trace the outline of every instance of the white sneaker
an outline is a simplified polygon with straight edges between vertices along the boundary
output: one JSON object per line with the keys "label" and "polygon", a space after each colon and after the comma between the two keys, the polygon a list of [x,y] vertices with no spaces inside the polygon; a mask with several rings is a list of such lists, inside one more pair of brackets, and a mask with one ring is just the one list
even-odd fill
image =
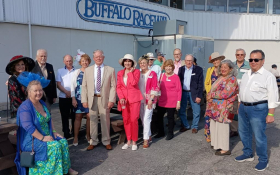
{"label": "white sneaker", "polygon": [[131,145],[126,144],[122,146],[123,151],[124,150],[130,148]]}
{"label": "white sneaker", "polygon": [[78,141],[77,143],[73,143],[74,146],[78,146]]}
{"label": "white sneaker", "polygon": [[137,145],[132,145],[132,150],[135,151],[138,149]]}

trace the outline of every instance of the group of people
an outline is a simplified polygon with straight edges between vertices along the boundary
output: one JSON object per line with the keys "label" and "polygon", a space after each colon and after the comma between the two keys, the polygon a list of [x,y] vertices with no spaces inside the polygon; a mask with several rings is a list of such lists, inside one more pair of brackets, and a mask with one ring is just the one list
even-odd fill
{"label": "group of people", "polygon": [[[98,137],[98,124],[100,119],[102,139],[101,141],[107,150],[112,150],[110,134],[110,111],[116,102],[116,94],[118,98],[118,109],[122,114],[127,141],[121,148],[125,150],[131,147],[134,151],[138,149],[137,143],[138,137],[138,120],[140,116],[143,127],[143,148],[148,149],[152,141],[151,122],[155,122],[155,138],[160,138],[166,136],[166,140],[170,140],[174,137],[175,113],[181,120],[181,127],[180,132],[191,130],[193,134],[197,134],[201,111],[200,108],[204,90],[206,90],[205,133],[206,142],[211,142],[211,147],[216,150],[215,156],[231,155],[229,143],[229,138],[239,134],[244,146],[243,155],[234,158],[237,162],[250,161],[254,159],[252,155],[252,131],[255,135],[259,162],[254,169],[261,171],[268,167],[267,144],[265,132],[266,124],[274,121],[274,110],[278,104],[278,90],[275,77],[268,71],[263,68],[265,56],[262,50],[255,50],[251,52],[249,62],[245,60],[246,54],[244,49],[236,49],[236,62],[231,62],[217,52],[212,53],[208,61],[214,65],[207,70],[205,81],[204,82],[203,69],[196,64],[196,58],[188,53],[182,61],[182,51],[177,47],[173,52],[174,60],[170,59],[166,60],[163,53],[157,52],[157,59],[152,52],[145,54],[139,58],[137,63],[132,54],[126,54],[118,63],[124,68],[118,72],[116,81],[114,68],[103,64],[105,57],[102,50],[97,50],[93,52],[94,65],[90,66],[91,60],[89,56],[78,49],[78,55],[74,58],[81,66],[80,70],[73,67],[73,58],[70,54],[63,57],[64,67],[58,70],[56,78],[51,64],[47,63],[47,51],[43,49],[37,50],[36,63],[33,59],[20,55],[12,58],[6,68],[6,72],[11,76],[8,81],[8,86],[11,108],[11,117],[17,117],[19,128],[17,136],[19,141],[17,156],[15,160],[20,174],[25,174],[25,168],[20,166],[20,151],[31,151],[34,143],[35,157],[35,167],[29,168],[29,173],[66,174],[79,174],[70,167],[67,139],[74,135],[73,145],[78,146],[78,137],[82,118],[86,116],[86,138],[89,144],[87,151],[93,150],[99,142]],[[59,106],[61,114],[64,137],[56,132],[51,120],[51,104],[56,101],[56,87],[60,90],[59,97]],[[191,126],[188,122],[186,110],[188,104],[192,107],[193,119]],[[167,112],[167,136],[164,129],[164,117]],[[59,161],[60,165],[49,168],[53,161]],[[69,118],[72,118],[72,129],[69,128]],[[153,116],[154,109],[158,112]],[[140,69],[136,68],[138,62]]]}

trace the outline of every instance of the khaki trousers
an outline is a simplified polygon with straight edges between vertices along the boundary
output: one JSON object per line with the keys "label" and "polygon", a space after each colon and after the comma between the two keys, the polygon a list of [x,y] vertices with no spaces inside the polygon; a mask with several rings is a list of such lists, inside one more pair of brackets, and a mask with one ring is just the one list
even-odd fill
{"label": "khaki trousers", "polygon": [[105,110],[101,104],[101,97],[94,97],[93,103],[93,107],[89,110],[90,118],[90,137],[91,135],[90,145],[97,145],[99,141],[98,138],[98,115],[100,116],[101,130],[102,137],[102,141],[103,145],[107,145],[110,144],[111,139],[110,136],[110,111],[107,107]]}
{"label": "khaki trousers", "polygon": [[215,120],[210,119],[210,124],[211,142],[211,146],[215,147],[213,148],[216,149],[229,150],[229,124],[222,123],[214,121]]}

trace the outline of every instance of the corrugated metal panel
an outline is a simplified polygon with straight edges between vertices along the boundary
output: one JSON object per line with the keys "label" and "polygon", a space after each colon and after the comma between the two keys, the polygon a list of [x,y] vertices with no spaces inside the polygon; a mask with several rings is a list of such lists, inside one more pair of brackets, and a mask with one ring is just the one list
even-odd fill
{"label": "corrugated metal panel", "polygon": [[[188,22],[188,35],[191,35],[207,37],[212,37],[216,39],[243,39],[252,40],[279,40],[279,29],[280,15],[249,14],[231,14],[227,13],[205,12],[185,11],[179,10],[156,4],[141,1],[131,0],[113,0],[115,1],[151,9],[167,12],[171,19],[176,19],[186,21]],[[131,34],[142,35],[148,35],[148,30],[144,29],[111,25],[89,22],[82,20],[78,15],[76,11],[76,0],[30,0],[31,4],[31,18],[32,24],[59,27],[82,29]],[[19,23],[27,23],[27,0],[9,1],[5,0],[6,16],[7,21]]]}

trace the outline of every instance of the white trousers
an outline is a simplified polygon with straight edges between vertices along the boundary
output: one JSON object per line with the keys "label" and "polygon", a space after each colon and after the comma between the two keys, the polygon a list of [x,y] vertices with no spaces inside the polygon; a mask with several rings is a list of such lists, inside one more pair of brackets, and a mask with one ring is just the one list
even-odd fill
{"label": "white trousers", "polygon": [[228,124],[217,122],[211,119],[210,121],[210,125],[211,141],[211,146],[213,146],[215,150],[216,149],[220,149],[225,150],[225,151],[230,149],[229,146],[229,134],[230,128],[229,124]]}
{"label": "white trousers", "polygon": [[149,110],[147,107],[147,105],[143,103],[141,103],[140,113],[140,117],[142,121],[143,127],[143,138],[144,140],[148,140],[151,135],[151,125],[150,125],[151,123],[153,111],[153,108]]}

